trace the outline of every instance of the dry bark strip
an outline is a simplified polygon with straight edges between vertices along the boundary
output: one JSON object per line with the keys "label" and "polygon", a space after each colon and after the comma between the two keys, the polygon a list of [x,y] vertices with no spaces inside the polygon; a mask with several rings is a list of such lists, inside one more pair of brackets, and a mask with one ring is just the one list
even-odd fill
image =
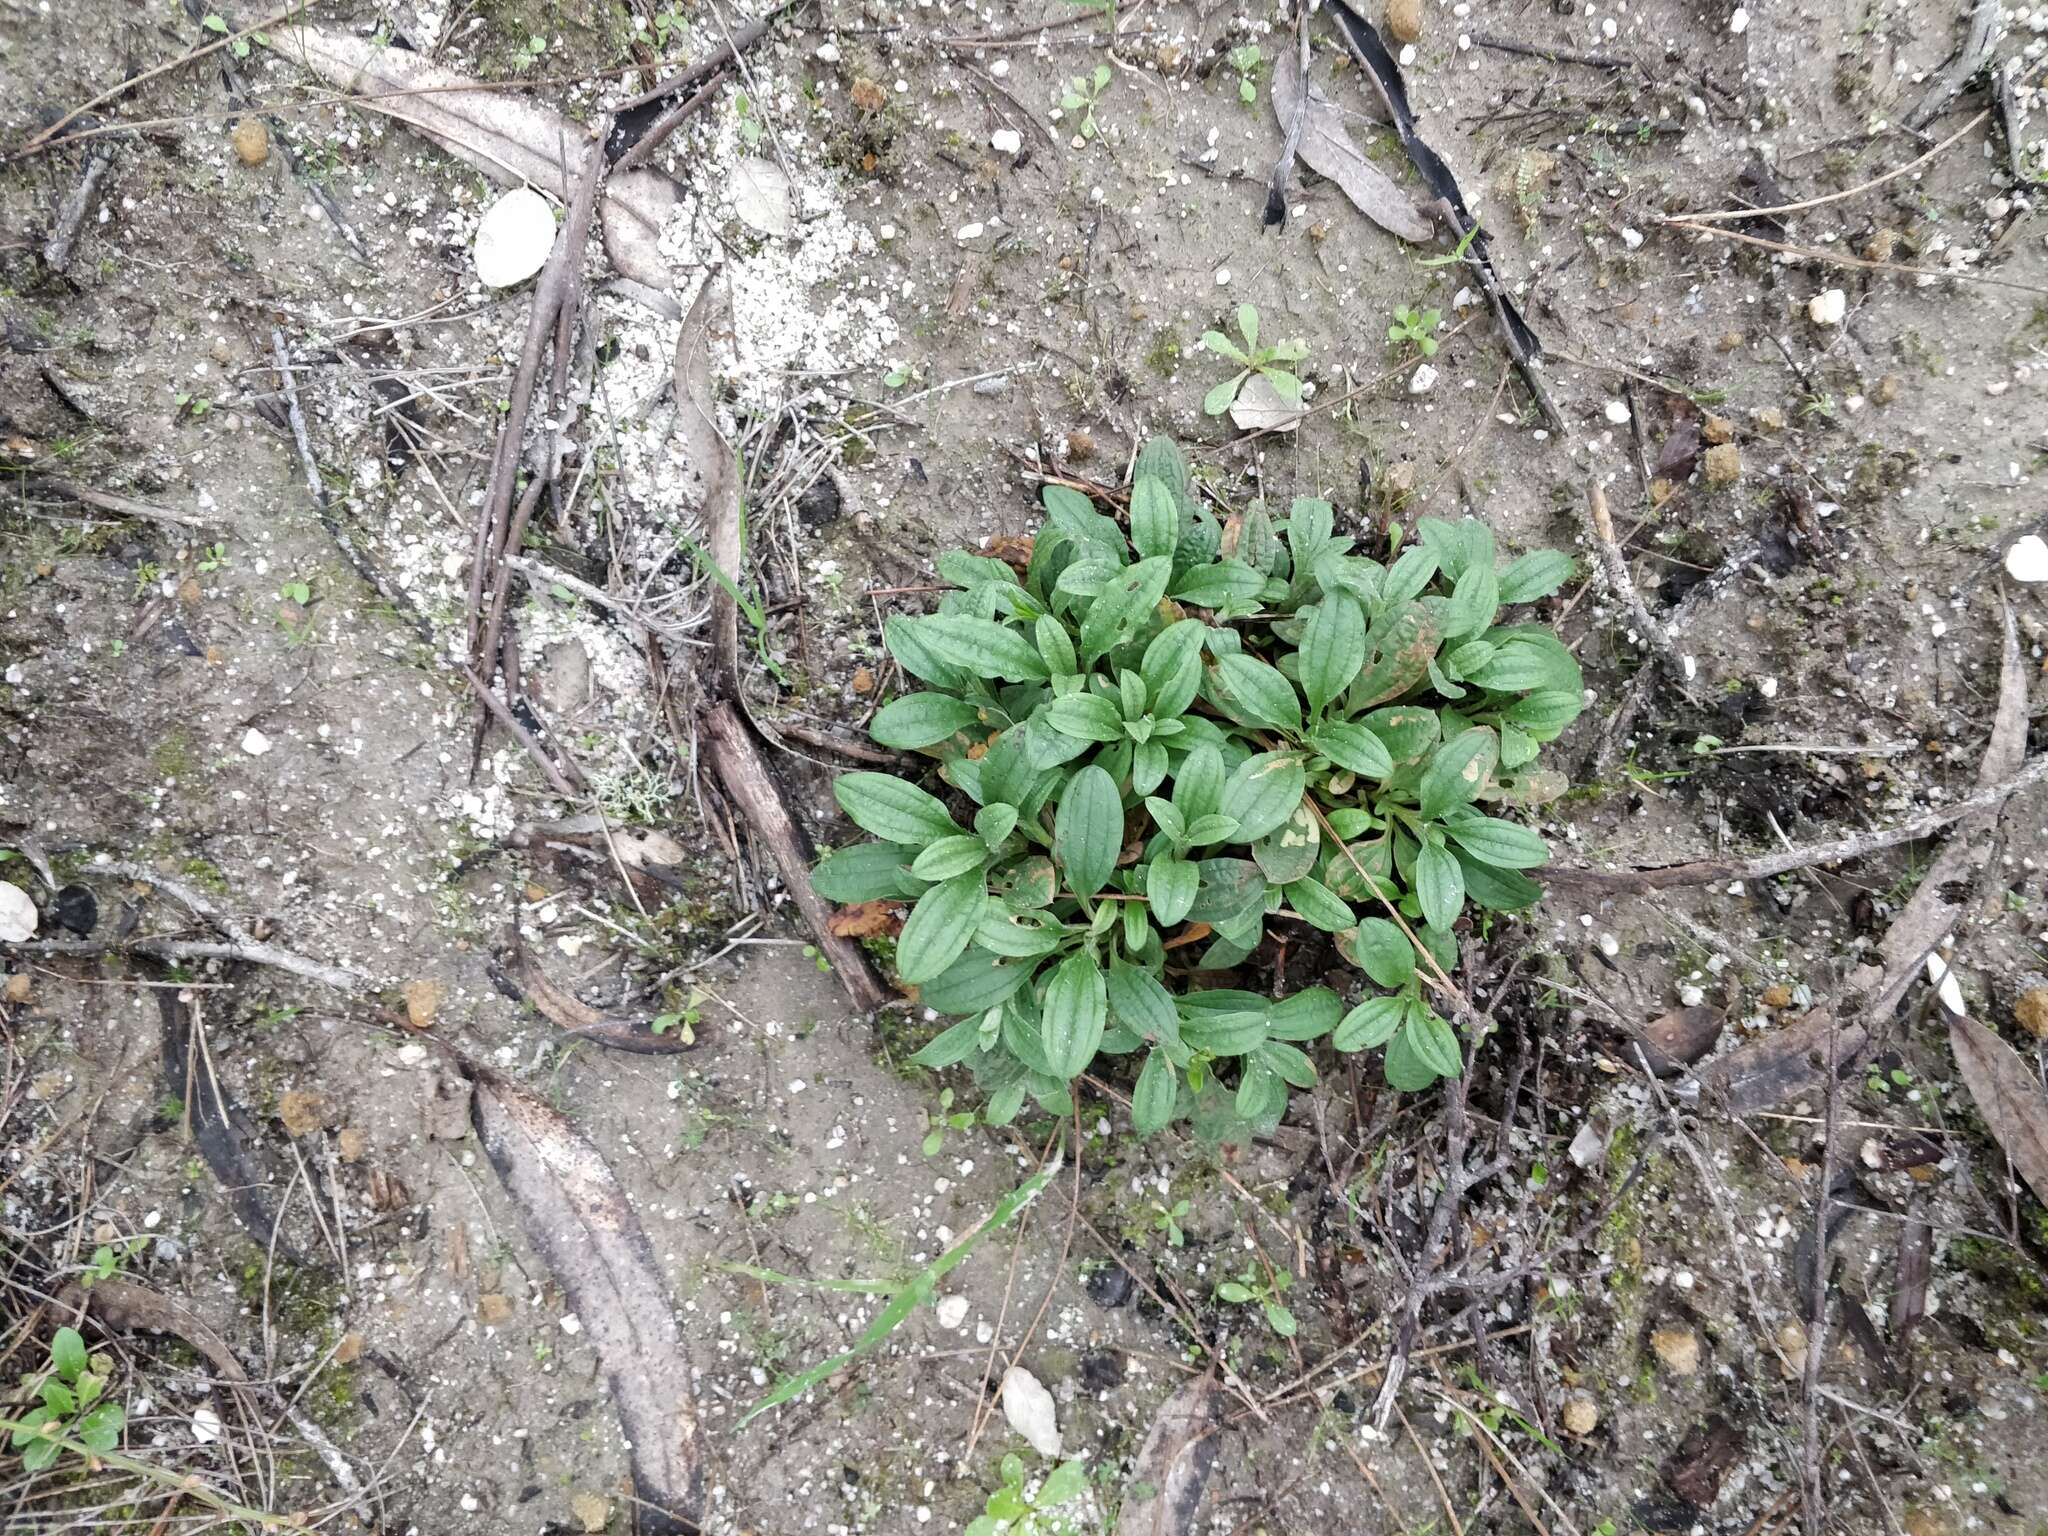
{"label": "dry bark strip", "polygon": [[821,951],[856,1007],[865,1012],[880,1008],[891,998],[859,944],[830,931],[834,908],[817,894],[809,878],[816,850],[788,812],[768,765],[733,701],[716,703],[700,720],[702,741],[722,789],[752,834],[769,848]]}
{"label": "dry bark strip", "polygon": [[1221,1390],[1213,1374],[1191,1379],[1166,1400],[1159,1411],[1133,1465],[1115,1536],[1188,1536],[1196,1529],[1195,1518],[1219,1448],[1218,1428]]}
{"label": "dry bark strip", "polygon": [[688,1359],[682,1345],[669,1292],[641,1224],[601,1155],[571,1122],[495,1072],[472,1063],[472,1118],[485,1152],[520,1212],[532,1241],[562,1286],[592,1343],[631,1448],[631,1473],[639,1499],[638,1530],[651,1536],[698,1536],[704,1500],[704,1454]]}
{"label": "dry bark strip", "polygon": [[743,549],[740,477],[736,457],[718,427],[712,376],[711,347],[714,335],[730,338],[733,327],[728,286],[719,270],[708,274],[687,314],[678,339],[673,375],[678,412],[676,426],[691,471],[700,477],[704,547],[716,569],[711,610],[711,680],[722,697],[739,696],[738,605],[730,585],[742,580]]}
{"label": "dry bark strip", "polygon": [[88,1288],[73,1280],[57,1293],[56,1306],[73,1316],[89,1313],[109,1332],[117,1330],[171,1334],[183,1340],[210,1364],[221,1381],[245,1386],[250,1378],[223,1338],[182,1303],[126,1278],[116,1276],[96,1281]]}
{"label": "dry bark strip", "polygon": [[260,1247],[268,1245],[276,1232],[278,1249],[296,1262],[302,1258],[295,1244],[279,1231],[277,1217],[266,1195],[272,1181],[250,1162],[235,1124],[240,1112],[229,1104],[205,1054],[197,1048],[189,1010],[174,987],[154,988],[160,1016],[160,1055],[166,1093],[182,1102],[192,1140],[228,1201],[232,1213]]}
{"label": "dry bark strip", "polygon": [[2033,1069],[2009,1046],[1985,1026],[1965,1016],[1951,1016],[1949,1027],[1950,1041],[1961,1076],[1987,1126],[2017,1172],[2040,1199],[2048,1203],[2048,1097]]}
{"label": "dry bark strip", "polygon": [[552,981],[531,951],[524,947],[515,924],[508,926],[502,964],[495,962],[488,968],[493,982],[512,999],[529,1003],[567,1036],[638,1054],[659,1055],[679,1054],[691,1048],[678,1034],[656,1034],[646,1021],[605,1013],[591,1007]]}

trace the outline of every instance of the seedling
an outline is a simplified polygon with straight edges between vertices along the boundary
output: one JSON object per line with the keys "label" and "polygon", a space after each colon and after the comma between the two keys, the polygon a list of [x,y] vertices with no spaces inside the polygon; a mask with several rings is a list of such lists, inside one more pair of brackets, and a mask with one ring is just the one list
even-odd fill
{"label": "seedling", "polygon": [[695,1043],[695,1027],[701,1020],[701,1006],[707,995],[699,989],[691,988],[681,1006],[656,1016],[650,1023],[650,1030],[657,1035],[673,1032],[684,1043]]}
{"label": "seedling", "polygon": [[1259,1265],[1249,1263],[1236,1280],[1225,1281],[1216,1288],[1217,1299],[1233,1305],[1257,1305],[1271,1330],[1282,1338],[1293,1338],[1299,1325],[1294,1316],[1279,1298],[1291,1288],[1292,1276],[1285,1268],[1272,1270],[1269,1276],[1262,1273]]}
{"label": "seedling", "polygon": [[757,147],[761,141],[763,130],[760,118],[754,111],[750,98],[745,92],[734,92],[734,109],[741,137],[749,148]]}
{"label": "seedling", "polygon": [[1106,63],[1097,66],[1091,75],[1074,77],[1063,92],[1060,105],[1064,113],[1078,114],[1076,141],[1077,147],[1093,140],[1097,132],[1094,109],[1111,82],[1111,69]]}
{"label": "seedling", "polygon": [[965,1131],[973,1125],[975,1117],[972,1111],[956,1112],[951,1109],[955,1098],[953,1089],[949,1087],[941,1090],[938,1113],[923,1112],[927,1131],[922,1143],[922,1155],[928,1158],[936,1156],[942,1148],[945,1134],[948,1130]]}
{"label": "seedling", "polygon": [[1009,1536],[1065,1536],[1082,1528],[1052,1512],[1078,1498],[1087,1488],[1086,1464],[1078,1460],[1065,1462],[1046,1475],[1034,1491],[1026,1492],[1026,1471],[1022,1458],[1012,1454],[1004,1456],[999,1468],[1003,1483],[987,1497],[983,1513],[964,1528],[963,1536],[993,1536],[1000,1531]]}
{"label": "seedling", "polygon": [[295,580],[284,583],[279,589],[279,598],[302,607],[309,605],[311,600],[310,582],[303,580]]}
{"label": "seedling", "polygon": [[1158,1213],[1153,1223],[1154,1229],[1165,1234],[1170,1247],[1178,1248],[1184,1245],[1185,1235],[1181,1223],[1188,1215],[1191,1203],[1184,1198],[1177,1201],[1170,1207],[1158,1202],[1153,1202],[1152,1209]]}
{"label": "seedling", "polygon": [[1423,357],[1433,357],[1440,347],[1436,335],[1441,321],[1441,311],[1434,308],[1416,310],[1404,305],[1396,308],[1388,333],[1389,342],[1396,345],[1405,342],[1414,343]]}
{"label": "seedling", "polygon": [[197,562],[197,568],[201,573],[210,574],[222,569],[229,563],[225,543],[215,543],[208,547]]}
{"label": "seedling", "polygon": [[96,1247],[81,1278],[82,1286],[88,1289],[95,1284],[113,1278],[124,1266],[147,1246],[148,1238],[133,1237],[116,1244],[103,1244]]}
{"label": "seedling", "polygon": [[1447,254],[1418,259],[1417,265],[1424,268],[1440,268],[1456,264],[1467,259],[1469,249],[1480,231],[1481,226],[1476,220],[1460,238],[1453,250]]}
{"label": "seedling", "polygon": [[1256,103],[1258,72],[1263,62],[1262,50],[1257,44],[1246,44],[1232,49],[1227,56],[1229,65],[1238,74],[1238,92],[1241,102],[1247,105]]}
{"label": "seedling", "polygon": [[1247,380],[1255,373],[1263,376],[1283,401],[1298,406],[1302,398],[1302,384],[1291,368],[1279,365],[1300,363],[1306,356],[1307,346],[1302,339],[1282,340],[1265,347],[1260,345],[1260,320],[1256,307],[1248,303],[1239,305],[1234,318],[1244,343],[1242,347],[1217,330],[1205,331],[1200,341],[1204,348],[1239,365],[1239,372],[1210,390],[1204,401],[1204,413],[1215,417],[1227,411]]}
{"label": "seedling", "polygon": [[522,48],[516,52],[512,66],[515,72],[523,72],[532,67],[546,53],[547,43],[545,37],[531,34]]}
{"label": "seedling", "polygon": [[[1027,568],[956,550],[936,562],[948,590],[930,616],[890,615],[883,640],[917,691],[883,706],[869,727],[878,744],[936,762],[933,790],[889,773],[847,772],[833,786],[842,810],[875,839],[826,856],[813,873],[814,889],[831,902],[910,901],[894,964],[923,1006],[957,1020],[913,1056],[918,1066],[968,1066],[986,1095],[981,1121],[1001,1127],[1031,1100],[1058,1117],[1072,1112],[1071,1083],[1090,1070],[1131,1080],[1132,1128],[1143,1136],[1183,1119],[1214,1140],[1263,1133],[1319,1070],[1305,1046],[1378,1052],[1388,1085],[1411,1092],[1463,1070],[1465,1043],[1434,1005],[1458,959],[1460,918],[1527,908],[1542,892],[1523,872],[1548,860],[1547,844],[1511,815],[1566,788],[1535,760],[1583,707],[1581,668],[1550,628],[1500,612],[1554,593],[1574,571],[1569,557],[1545,549],[1504,564],[1484,523],[1426,519],[1365,555],[1337,532],[1330,503],[1299,497],[1279,519],[1255,502],[1223,525],[1193,496],[1180,448],[1156,437],[1138,454],[1126,525],[1066,486],[1048,485]],[[1353,1004],[1323,985],[1275,1001],[1257,992],[1203,984],[1252,960],[1272,927],[1307,941],[1318,930],[1356,970]]]}
{"label": "seedling", "polygon": [[[256,31],[244,36],[233,36],[226,46],[234,59],[243,60],[250,56],[252,42],[268,46],[269,40],[263,32]],[[201,25],[205,30],[224,36],[228,35],[231,30],[226,20],[218,13],[209,13],[202,18]]]}
{"label": "seedling", "polygon": [[89,1358],[80,1333],[67,1326],[58,1329],[51,1343],[48,1362],[36,1392],[42,1404],[13,1421],[12,1448],[20,1452],[25,1471],[43,1471],[57,1460],[67,1440],[78,1443],[91,1453],[106,1454],[117,1446],[125,1421],[124,1411],[117,1403],[101,1403],[111,1365],[105,1357]]}

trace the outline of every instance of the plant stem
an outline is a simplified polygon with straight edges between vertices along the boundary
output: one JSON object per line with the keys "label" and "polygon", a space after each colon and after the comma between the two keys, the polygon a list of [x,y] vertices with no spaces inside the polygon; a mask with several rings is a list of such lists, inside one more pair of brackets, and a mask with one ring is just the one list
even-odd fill
{"label": "plant stem", "polygon": [[[79,1441],[60,1435],[51,1436],[38,1431],[39,1436],[94,1463],[131,1473],[198,1500],[226,1516],[270,1530],[291,1528],[294,1522],[289,1518],[240,1505],[216,1493],[195,1474],[180,1475],[159,1466],[114,1452],[96,1452]],[[0,1418],[0,1432],[12,1433],[32,1428],[16,1420]]]}

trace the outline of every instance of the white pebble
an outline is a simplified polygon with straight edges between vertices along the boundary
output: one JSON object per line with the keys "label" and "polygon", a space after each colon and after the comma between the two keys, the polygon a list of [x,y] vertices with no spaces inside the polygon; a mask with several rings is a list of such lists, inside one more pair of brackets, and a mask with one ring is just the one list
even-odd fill
{"label": "white pebble", "polygon": [[828,42],[819,46],[815,51],[815,57],[823,62],[830,63],[837,62],[841,56],[840,51],[836,44]]}
{"label": "white pebble", "polygon": [[1416,369],[1409,382],[1409,392],[1415,396],[1428,392],[1435,384],[1439,377],[1439,371],[1430,363],[1422,363]]}
{"label": "white pebble", "polygon": [[1842,289],[1830,288],[1815,296],[1809,301],[1808,310],[1809,317],[1815,325],[1826,327],[1839,326],[1844,320],[1846,313],[1846,295]]}
{"label": "white pebble", "polygon": [[990,139],[991,148],[998,154],[1014,156],[1020,152],[1022,147],[1021,134],[1016,130],[1004,128],[993,132]]}
{"label": "white pebble", "polygon": [[1631,413],[1626,403],[1618,399],[1609,399],[1604,406],[1605,417],[1611,423],[1617,425],[1626,424],[1630,419]]}
{"label": "white pebble", "polygon": [[2048,581],[2048,544],[2040,535],[2029,534],[2015,542],[2007,552],[2005,559],[2006,572],[2016,581],[2032,584]]}
{"label": "white pebble", "polygon": [[1608,958],[1613,958],[1618,955],[1620,947],[1618,938],[1610,932],[1602,932],[1598,938],[1598,946],[1601,953]]}
{"label": "white pebble", "polygon": [[1012,1429],[1024,1438],[1038,1454],[1050,1459],[1059,1457],[1061,1444],[1054,1401],[1050,1393],[1028,1370],[1012,1365],[1002,1379],[1001,1396],[1005,1416]]}
{"label": "white pebble", "polygon": [[959,228],[955,238],[962,243],[967,243],[977,239],[983,235],[985,228],[982,222],[972,222]]}
{"label": "white pebble", "polygon": [[963,1295],[955,1294],[940,1298],[935,1307],[935,1317],[941,1327],[949,1331],[955,1331],[963,1327],[969,1307],[968,1298]]}
{"label": "white pebble", "polygon": [[1749,13],[1746,8],[1738,6],[1730,16],[1728,24],[1730,32],[1736,35],[1741,35],[1746,32],[1750,19]]}
{"label": "white pebble", "polygon": [[1229,267],[1219,267],[1215,272],[1214,277],[1215,283],[1219,288],[1228,286],[1231,278]]}
{"label": "white pebble", "polygon": [[260,756],[271,750],[273,744],[270,739],[259,730],[252,727],[247,730],[240,743],[242,750],[250,756]]}

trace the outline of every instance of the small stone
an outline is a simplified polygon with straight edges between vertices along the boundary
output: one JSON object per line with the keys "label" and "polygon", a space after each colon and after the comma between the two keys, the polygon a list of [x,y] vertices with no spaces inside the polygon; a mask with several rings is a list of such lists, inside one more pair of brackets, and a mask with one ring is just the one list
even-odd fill
{"label": "small stone", "polygon": [[570,1502],[572,1510],[584,1533],[602,1533],[611,1519],[611,1507],[608,1500],[596,1493],[584,1492],[573,1496]]}
{"label": "small stone", "polygon": [[1903,380],[1897,373],[1887,373],[1880,378],[1873,392],[1873,397],[1878,404],[1887,405],[1896,401],[1902,392]]}
{"label": "small stone", "polygon": [[2048,544],[2040,535],[2028,534],[2015,542],[2006,552],[2005,565],[2007,572],[2015,581],[2032,584],[2048,581]]}
{"label": "small stone", "polygon": [[1847,302],[1845,292],[1838,288],[1829,288],[1811,298],[1808,304],[1808,316],[1814,325],[1824,327],[1834,327],[1842,324],[1846,315]]}
{"label": "small stone", "polygon": [[1753,421],[1758,432],[1768,435],[1773,435],[1781,432],[1786,428],[1787,420],[1783,411],[1775,407],[1766,407],[1756,411],[1753,416]]}
{"label": "small stone", "polygon": [[36,906],[28,894],[19,887],[9,883],[0,882],[0,942],[23,942],[35,935],[40,919]]}
{"label": "small stone", "polygon": [[1749,13],[1746,8],[1738,6],[1729,17],[1728,28],[1732,34],[1740,36],[1746,32],[1750,19]]}
{"label": "small stone", "polygon": [[887,92],[876,82],[864,76],[856,80],[849,93],[852,103],[858,110],[871,113],[880,111],[887,103]]}
{"label": "small stone", "polygon": [[1619,399],[1610,399],[1604,405],[1603,412],[1607,421],[1614,425],[1625,425],[1631,420],[1631,413],[1627,404]]}
{"label": "small stone", "polygon": [[1740,478],[1741,470],[1740,449],[1732,444],[1721,444],[1707,448],[1702,458],[1707,485],[1717,487],[1732,484]]}
{"label": "small stone", "polygon": [[2037,986],[2022,994],[2015,1005],[2014,1016],[2017,1023],[2036,1039],[2048,1039],[2048,987]]}
{"label": "small stone", "polygon": [[968,243],[978,239],[985,233],[985,225],[979,221],[966,224],[960,227],[956,233],[956,239],[962,243]]}
{"label": "small stone", "polygon": [[365,1345],[364,1335],[359,1332],[348,1332],[343,1335],[334,1348],[333,1362],[340,1365],[349,1365],[361,1358]]}
{"label": "small stone", "polygon": [[964,1325],[969,1308],[968,1298],[963,1295],[955,1294],[940,1298],[935,1307],[935,1316],[940,1327],[949,1331],[956,1331]]}
{"label": "small stone", "polygon": [[278,1116],[289,1134],[296,1137],[314,1134],[324,1127],[326,1107],[321,1095],[307,1090],[291,1090],[281,1095],[278,1105]]}
{"label": "small stone", "polygon": [[406,982],[402,991],[409,1027],[418,1030],[426,1030],[433,1026],[437,1009],[445,994],[443,983],[429,979],[416,979]]}
{"label": "small stone", "polygon": [[1794,999],[1791,989],[1783,984],[1774,984],[1764,990],[1760,1000],[1764,1006],[1776,1010],[1780,1010],[1789,1007]]}
{"label": "small stone", "polygon": [[252,726],[245,732],[240,744],[243,751],[250,756],[262,756],[271,750],[273,743],[264,733]]}
{"label": "small stone", "polygon": [[1739,330],[1730,330],[1723,333],[1717,340],[1717,349],[1723,352],[1731,352],[1742,348],[1746,341],[1745,334]]}
{"label": "small stone", "polygon": [[841,51],[835,43],[827,42],[814,49],[814,57],[825,63],[837,63],[841,57]]}
{"label": "small stone", "polygon": [[260,117],[246,116],[237,120],[232,128],[231,141],[236,155],[246,166],[257,166],[266,162],[270,152],[270,141],[267,126]]}
{"label": "small stone", "polygon": [[1220,288],[1229,286],[1231,275],[1229,267],[1220,267],[1215,270],[1214,277],[1215,285]]}
{"label": "small stone", "polygon": [[1732,421],[1725,417],[1708,412],[1703,419],[1700,430],[1702,441],[1709,445],[1719,445],[1729,443],[1734,440],[1735,429]]}
{"label": "small stone", "polygon": [[472,248],[478,278],[486,287],[503,288],[517,285],[538,273],[547,261],[557,236],[553,209],[546,199],[531,188],[519,187],[505,193],[487,209],[480,220]]}
{"label": "small stone", "polygon": [[509,1323],[514,1315],[514,1309],[508,1297],[499,1293],[485,1293],[479,1297],[477,1310],[479,1319],[485,1326],[502,1327]]}
{"label": "small stone", "polygon": [[1387,29],[1400,43],[1418,43],[1422,34],[1422,11],[1421,0],[1388,0],[1385,13]]}
{"label": "small stone", "polygon": [[12,1005],[22,1005],[28,1003],[32,994],[32,980],[26,973],[16,973],[7,976],[4,985],[0,985],[0,1000]]}
{"label": "small stone", "polygon": [[1599,1411],[1596,1403],[1590,1396],[1577,1395],[1567,1401],[1563,1410],[1563,1422],[1568,1434],[1582,1438],[1594,1432],[1599,1422]]}
{"label": "small stone", "polygon": [[337,1133],[336,1143],[337,1151],[344,1162],[358,1162],[368,1151],[368,1138],[364,1131],[356,1127],[346,1127]]}
{"label": "small stone", "polygon": [[1421,395],[1432,389],[1438,380],[1439,372],[1435,366],[1426,362],[1418,365],[1410,379],[1408,387],[1411,395]]}
{"label": "small stone", "polygon": [[1006,128],[994,131],[991,135],[990,146],[995,153],[1013,157],[1020,153],[1022,148],[1022,137],[1018,131]]}
{"label": "small stone", "polygon": [[1059,1458],[1061,1444],[1054,1401],[1047,1389],[1028,1370],[1012,1365],[1001,1380],[1001,1399],[1006,1419],[1013,1430],[1024,1438],[1038,1454],[1049,1459]]}
{"label": "small stone", "polygon": [[1651,1347],[1667,1370],[1678,1377],[1690,1376],[1698,1370],[1700,1356],[1700,1344],[1696,1334],[1690,1327],[1653,1330],[1650,1339]]}
{"label": "small stone", "polygon": [[1777,1331],[1776,1341],[1782,1357],[1779,1366],[1781,1375],[1788,1380],[1797,1380],[1804,1374],[1809,1346],[1807,1331],[1797,1320],[1785,1322]]}

